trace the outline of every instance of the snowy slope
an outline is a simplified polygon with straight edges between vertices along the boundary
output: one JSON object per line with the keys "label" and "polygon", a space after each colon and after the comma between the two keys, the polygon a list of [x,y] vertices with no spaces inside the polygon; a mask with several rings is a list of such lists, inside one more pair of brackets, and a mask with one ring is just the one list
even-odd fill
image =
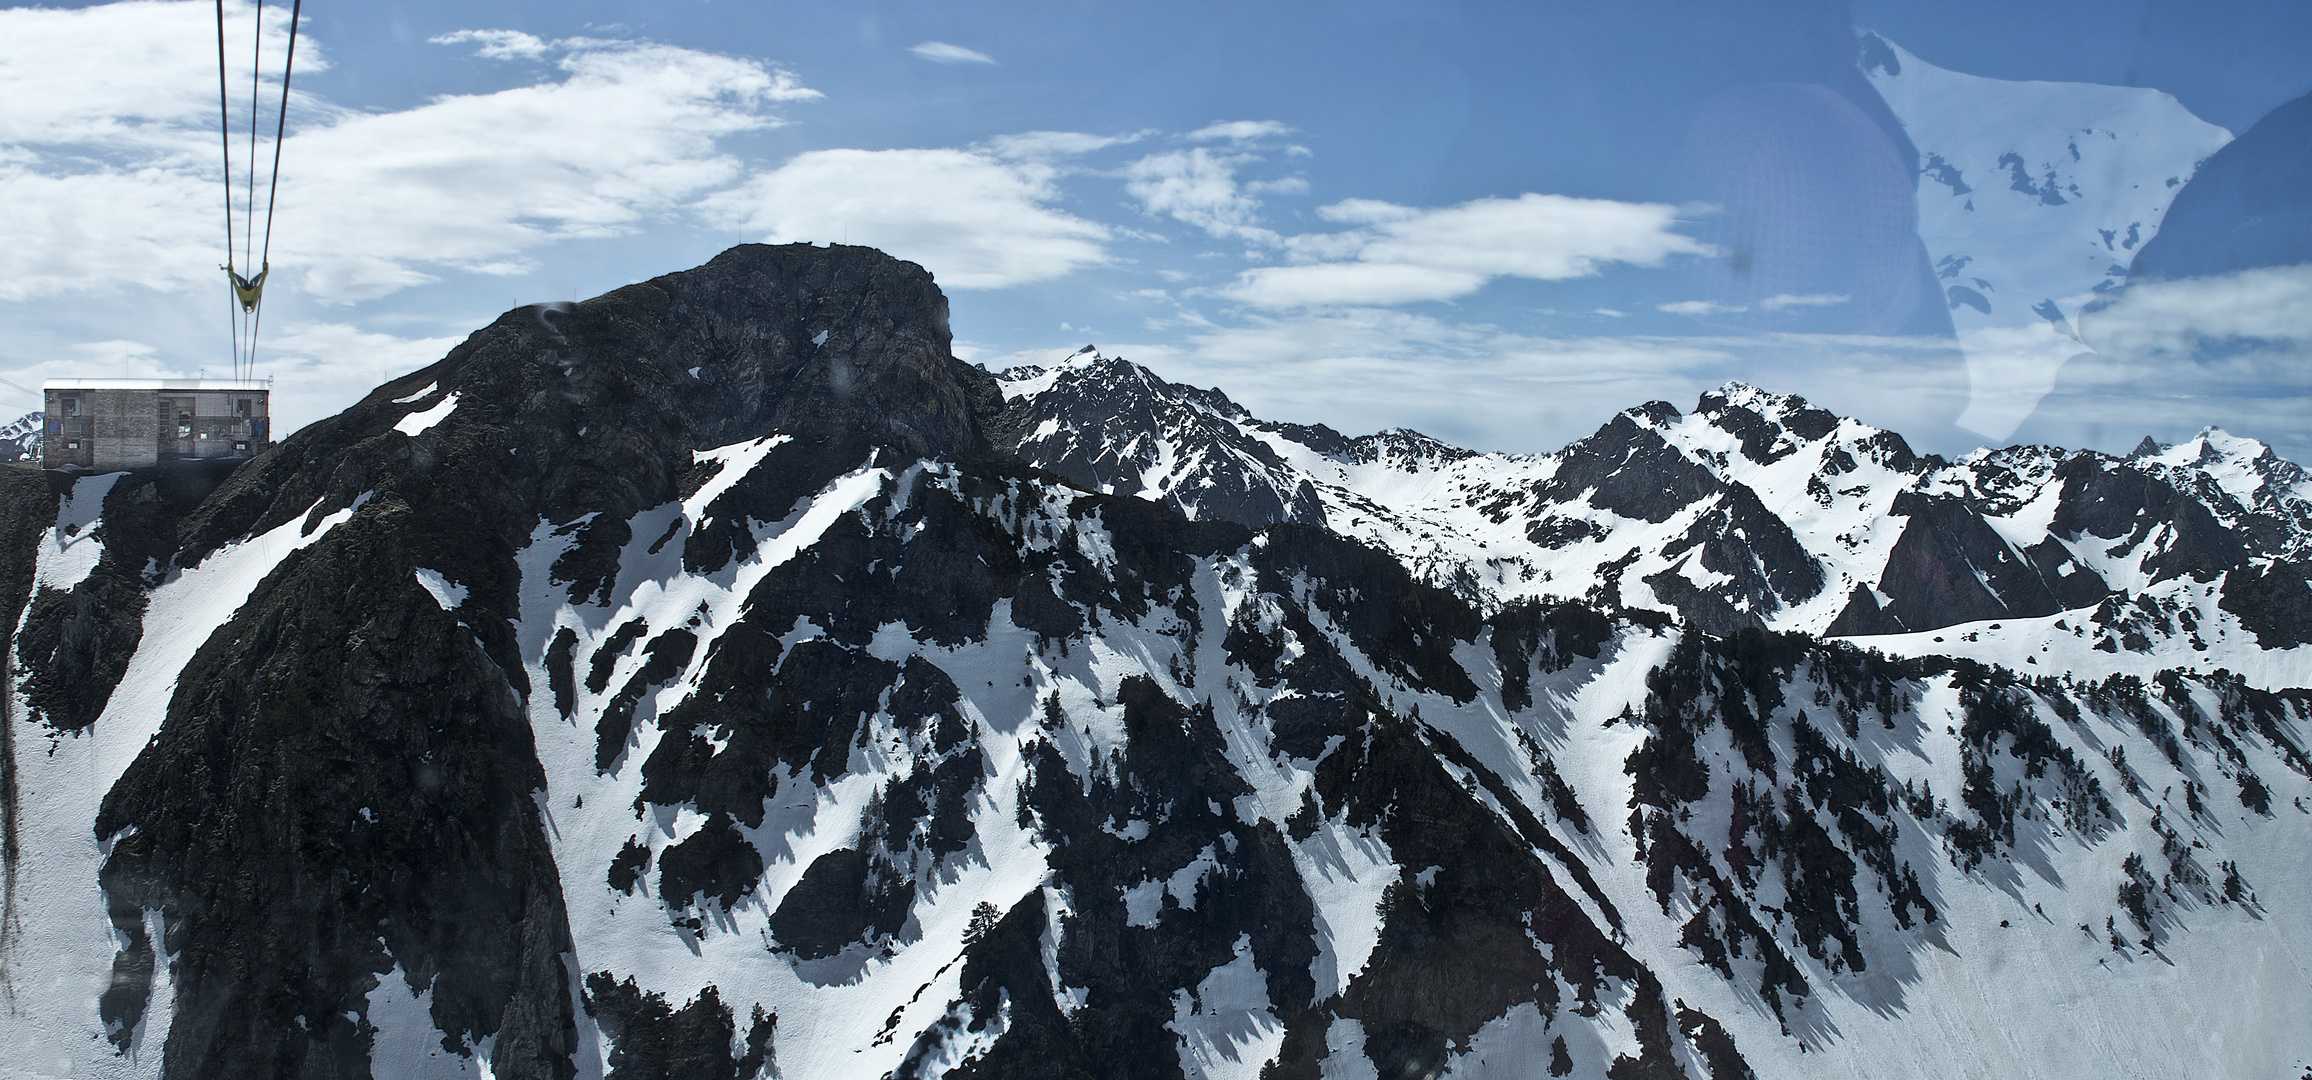
{"label": "snowy slope", "polygon": [[1995,80],[1937,68],[1876,34],[1862,35],[1862,69],[1901,122],[1920,153],[1919,231],[1944,285],[1972,378],[1971,404],[1958,423],[1998,441],[2012,433],[2051,388],[2061,363],[2087,350],[2074,330],[2081,309],[2102,293],[2125,284],[2133,254],[2155,235],[2170,202],[2202,162],[2231,140],[2231,132],[2197,118],[2171,96],[2157,90],[2091,84]]}

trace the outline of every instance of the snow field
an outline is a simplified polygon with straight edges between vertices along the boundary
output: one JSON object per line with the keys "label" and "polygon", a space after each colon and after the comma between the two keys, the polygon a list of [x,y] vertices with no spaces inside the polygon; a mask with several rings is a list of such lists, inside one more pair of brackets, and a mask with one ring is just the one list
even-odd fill
{"label": "snow field", "polygon": [[[533,704],[552,781],[557,841],[586,970],[610,969],[680,1003],[711,982],[741,1020],[753,1002],[780,1013],[782,1076],[862,1075],[894,1066],[919,1031],[921,1062],[961,1063],[986,1045],[957,1035],[955,959],[925,945],[960,941],[968,910],[983,898],[1003,910],[1046,882],[1042,850],[1015,822],[1021,747],[1047,737],[1083,782],[1125,739],[1115,693],[1125,676],[1146,673],[1180,701],[1210,704],[1228,759],[1253,790],[1235,809],[1240,820],[1279,822],[1296,810],[1310,777],[1307,763],[1277,759],[1258,708],[1275,695],[1227,664],[1221,627],[1246,603],[1261,607],[1240,557],[1205,559],[1193,579],[1203,626],[1192,629],[1161,607],[1140,625],[1111,619],[1064,651],[1041,646],[999,606],[988,639],[955,649],[925,649],[899,623],[882,627],[869,651],[894,661],[918,651],[955,678],[993,774],[975,810],[976,848],[940,869],[887,957],[853,952],[807,965],[770,951],[764,920],[813,857],[855,842],[868,797],[907,765],[912,748],[880,721],[844,776],[818,791],[787,776],[764,828],[748,834],[772,865],[760,887],[701,934],[667,923],[650,895],[586,903],[611,853],[637,831],[658,849],[696,828],[695,811],[662,811],[655,831],[628,821],[637,763],[656,737],[649,718],[689,694],[700,661],[638,713],[635,751],[606,777],[591,777],[591,723],[603,696],[583,694],[575,724]],[[2115,1017],[2155,1014],[2186,987],[2233,968],[2270,986],[2301,978],[2302,934],[2270,935],[2259,914],[2204,904],[2166,923],[2154,950],[2111,951],[2099,920],[2113,911],[2122,850],[2025,822],[2013,864],[1996,859],[1974,875],[1952,869],[1932,831],[1899,825],[1896,857],[1912,866],[1943,919],[1916,932],[1897,929],[1879,897],[1863,899],[1866,972],[1833,975],[1782,927],[1777,936],[1815,992],[1785,1005],[1794,1040],[1754,994],[1760,963],[1739,959],[1731,982],[1698,963],[1657,964],[1667,997],[1717,1016],[1763,1075],[1841,1075],[1862,1065],[1910,1076],[1888,1061],[1948,1063],[1951,1076],[2007,1076],[2033,1062],[2049,1077],[2088,1076],[2088,1062],[2139,1061],[2222,1071],[2277,1061],[2241,1045],[2277,1046],[2303,1010],[2286,1002],[2216,1015],[2227,995],[2204,992],[2189,1025],[2115,1023]],[[1664,919],[1618,815],[1631,791],[1620,765],[1647,732],[1610,720],[1644,704],[1646,675],[1670,656],[1677,635],[1627,631],[1600,657],[1534,679],[1535,707],[1507,714],[1484,640],[1457,645],[1456,657],[1487,688],[1466,704],[1409,689],[1362,657],[1320,611],[1311,619],[1391,705],[1451,735],[1588,864],[1640,957],[1686,958],[1677,930],[1696,898],[1678,894]],[[1292,850],[1317,910],[1319,996],[1345,988],[1377,941],[1380,893],[1402,873],[1379,840],[1327,822]],[[1905,689],[1911,710],[1888,732],[1867,711],[1858,737],[1844,740],[1800,673],[1781,720],[1802,709],[1829,739],[1900,781],[1929,781],[1946,801],[1961,791],[1958,697],[1947,676]],[[1256,1074],[1282,1039],[1248,950],[1176,1000],[1177,1051],[1191,1076]],[[525,647],[537,656],[560,625],[581,628],[580,668],[611,629],[648,608],[649,633],[618,662],[613,686],[639,664],[640,644],[696,610],[714,626],[728,625],[754,581],[715,583],[709,595],[673,562],[651,567],[635,548],[615,604],[587,612],[565,605],[546,623],[525,618]],[[2120,789],[2102,751],[2124,742],[2147,790],[2165,785],[2172,821],[2190,770],[2168,774],[2156,743],[2093,713],[2072,725],[2042,712],[2110,793]],[[2261,897],[2301,887],[2303,874],[2254,846],[2285,852],[2285,824],[2242,820],[2200,862],[2237,858]],[[1512,1075],[1543,1017],[1525,1006],[1491,1022],[1450,1066],[1453,1075]],[[791,556],[873,492],[824,492],[765,543]],[[1594,819],[1591,834],[1555,821],[1523,742],[1541,745]],[[1622,992],[1595,1019],[1551,1026],[1575,1047],[1634,1054]],[[1206,858],[1127,893],[1134,920],[1151,918],[1167,893],[1191,904]],[[2046,633],[2039,656],[2091,645],[2046,619],[1943,630],[1941,636]],[[1041,505],[1098,565],[1115,565],[1099,516],[1072,522],[1048,496]],[[2044,485],[1996,528],[2023,547],[2051,515]],[[2258,745],[2250,756],[2287,814],[2306,785]],[[1327,1075],[1355,1075],[1362,1037],[1341,1021]],[[1752,474],[1771,509],[1811,472],[1769,473]],[[1717,772],[1740,761],[1721,729],[1698,749]],[[1875,516],[1835,505],[1802,538]],[[1053,951],[1067,897],[1046,887]],[[1978,1034],[2012,1022],[2040,1034],[1987,1041]],[[524,563],[537,583],[556,552],[544,545]],[[1728,814],[1723,779],[1696,816]],[[1781,883],[1770,874],[1756,892],[1759,904],[1779,904]],[[637,537],[657,537],[675,512],[635,524]],[[1601,926],[1610,925],[1596,899],[1566,888]],[[1065,1011],[1083,998],[1054,978],[1053,996]],[[1047,730],[1042,710],[1055,695],[1066,722]],[[2232,1034],[2193,1045],[2174,1033],[2206,1030]],[[2197,777],[2228,807],[2221,777]],[[1774,728],[1778,754],[1789,755],[1787,726]],[[2021,777],[2002,756],[2000,784]],[[574,842],[573,821],[599,821]]]}

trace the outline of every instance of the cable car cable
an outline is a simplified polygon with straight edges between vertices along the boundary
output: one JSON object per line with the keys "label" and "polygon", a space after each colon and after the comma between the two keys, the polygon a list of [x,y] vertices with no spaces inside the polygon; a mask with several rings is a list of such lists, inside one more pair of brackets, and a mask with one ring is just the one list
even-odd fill
{"label": "cable car cable", "polygon": [[216,0],[220,65],[220,120],[223,151],[228,263],[224,266],[231,286],[231,300],[238,308],[233,326],[234,378],[253,377],[256,341],[261,325],[262,290],[269,273],[270,235],[277,205],[279,169],[302,0],[293,0],[292,18],[287,45],[262,249],[252,250],[257,231],[254,216],[254,174],[261,85],[262,0],[257,1],[255,43],[253,47],[250,145],[240,241],[242,266],[255,261],[255,275],[243,278],[233,260],[235,238],[232,220],[229,96],[223,0]]}

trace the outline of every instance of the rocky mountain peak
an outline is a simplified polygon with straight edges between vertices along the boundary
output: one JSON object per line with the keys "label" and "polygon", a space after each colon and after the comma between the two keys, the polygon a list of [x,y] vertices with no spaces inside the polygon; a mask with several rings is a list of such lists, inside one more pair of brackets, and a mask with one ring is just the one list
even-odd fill
{"label": "rocky mountain peak", "polygon": [[31,412],[0,427],[0,462],[39,459],[43,427],[43,413]]}
{"label": "rocky mountain peak", "polygon": [[[2312,528],[2224,486],[2301,483],[2264,447],[2216,433],[2133,460],[2039,446],[1921,458],[1895,435],[1744,384],[1627,410],[1554,455],[1476,454],[1403,429],[1362,436],[1271,420],[1097,350],[997,377],[954,361],[929,275],[861,248],[755,247],[584,303],[512,311],[433,366],[294,436],[204,497],[140,474],[66,478],[0,469],[0,614],[8,643],[11,816],[0,985],[79,988],[14,997],[0,1030],[71,1076],[157,1061],[169,1075],[794,1076],[1421,1076],[1464,1071],[1624,1077],[1997,1074],[2046,1064],[1966,1041],[2010,1019],[2149,1034],[2152,1054],[2228,1023],[2229,997],[2174,993],[2179,975],[2212,984],[2305,919],[2283,901],[2312,787],[2312,696],[2297,688],[2312,630],[2312,575],[2293,552]],[[2098,1075],[2129,1056],[2104,1043],[2049,1075]]]}
{"label": "rocky mountain peak", "polygon": [[341,414],[302,429],[234,478],[187,523],[188,559],[323,504],[324,513],[416,483],[511,499],[557,522],[588,512],[620,517],[673,496],[695,464],[693,452],[786,432],[810,448],[796,481],[812,481],[852,467],[876,446],[902,456],[974,460],[992,451],[985,423],[1001,411],[995,379],[952,356],[946,300],[925,270],[868,247],[737,246],[700,267],[631,285],[581,303],[532,305],[507,312],[432,365],[387,383]]}

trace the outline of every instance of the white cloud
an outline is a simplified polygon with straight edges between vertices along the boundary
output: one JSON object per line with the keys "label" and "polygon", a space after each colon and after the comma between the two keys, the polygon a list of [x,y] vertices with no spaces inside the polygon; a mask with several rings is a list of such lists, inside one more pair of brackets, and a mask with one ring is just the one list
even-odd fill
{"label": "white cloud", "polygon": [[843,149],[806,152],[779,168],[704,201],[707,211],[727,226],[762,235],[769,242],[836,241],[873,246],[924,265],[948,288],[997,288],[1050,279],[1109,258],[1101,245],[1110,230],[1055,208],[1059,196],[1050,167],[956,149],[863,150]]}
{"label": "white cloud", "polygon": [[1486,276],[1464,271],[1403,264],[1353,262],[1258,268],[1244,272],[1226,295],[1258,307],[1282,309],[1342,305],[1379,305],[1448,300],[1474,292],[1486,282]]}
{"label": "white cloud", "polygon": [[[2253,269],[2230,275],[2134,285],[2090,306],[2086,295],[2061,300],[2053,310],[2081,310],[2077,326],[2041,318],[2026,324],[1978,326],[1960,333],[1972,384],[1969,404],[1957,424],[1996,441],[2013,437],[2029,423],[2033,432],[2076,430],[2093,415],[2082,408],[2083,400],[2132,418],[2133,426],[2174,436],[2173,417],[2267,416],[2271,400],[2302,399],[2310,389],[2287,372],[2301,368],[2312,351],[2312,265]],[[2096,389],[2064,391],[2066,403],[2041,416],[2044,400],[2057,392],[2066,371],[2092,372]],[[2112,391],[2122,373],[2133,381],[2132,397]],[[2211,401],[2223,401],[2226,410],[2209,411]],[[2232,368],[2228,385],[2217,377]]]}
{"label": "white cloud", "polygon": [[2054,388],[2060,369],[2069,361],[2091,352],[2073,335],[2045,321],[2019,326],[1984,326],[1967,330],[1960,335],[1971,385],[1969,405],[1955,423],[1996,442],[2006,440],[2030,417],[2042,398]]}
{"label": "white cloud", "polygon": [[[0,9],[0,100],[16,103],[0,110],[0,143],[68,143],[85,148],[131,147],[141,151],[216,152],[217,70],[215,54],[187,43],[215,42],[215,6],[201,2],[133,1],[70,9],[23,7]],[[228,81],[247,93],[251,49],[249,5],[237,2],[226,6]],[[286,18],[266,22],[263,57],[267,72],[277,72],[287,43]],[[306,36],[297,50],[300,74],[328,69],[327,50]],[[293,102],[293,114],[305,103]]]}
{"label": "white cloud", "polygon": [[445,45],[471,43],[479,44],[476,55],[492,59],[538,59],[543,57],[550,47],[548,41],[524,32],[498,29],[486,30],[467,29],[433,37],[428,42]]}
{"label": "white cloud", "polygon": [[1257,306],[1281,308],[1343,304],[1387,304],[1450,299],[1473,292],[1500,275],[1552,280],[1592,275],[1606,262],[1654,267],[1675,254],[1710,254],[1708,246],[1671,230],[1678,219],[1677,207],[1529,193],[1514,199],[1488,198],[1425,211],[1374,200],[1349,200],[1319,209],[1320,217],[1366,226],[1349,232],[1293,237],[1287,244],[1300,257],[1319,261],[1304,265],[1260,268],[1245,272],[1226,295]]}
{"label": "white cloud", "polygon": [[[788,73],[753,61],[646,43],[572,39],[549,43],[508,31],[462,31],[443,38],[508,56],[555,54],[559,79],[492,93],[445,96],[403,111],[360,114],[301,97],[292,101],[272,249],[275,288],[293,287],[329,302],[361,301],[431,280],[443,270],[506,274],[528,268],[531,251],[556,241],[622,234],[740,176],[741,165],[718,147],[725,136],[776,124],[768,105],[819,96]],[[209,31],[212,6],[139,1],[66,11],[0,10],[0,92],[16,89],[59,108],[0,110],[0,196],[12,210],[0,220],[0,299],[21,300],[134,285],[168,292],[216,285],[222,196],[215,158],[215,99],[198,90],[216,78],[182,42]],[[310,36],[299,45],[300,71],[323,54]]]}
{"label": "white cloud", "polygon": [[1368,225],[1402,221],[1420,216],[1420,209],[1370,199],[1347,199],[1318,208],[1317,215],[1322,219],[1349,224]]}
{"label": "white cloud", "polygon": [[[2312,265],[2254,269],[2223,276],[2137,284],[2084,309],[2078,318],[2076,339],[2058,324],[2044,320],[2023,326],[1978,328],[1962,334],[1974,387],[1961,425],[1995,439],[2020,436],[2123,451],[2145,433],[2172,443],[2209,424],[2264,439],[2300,460],[2312,450],[2303,422],[2312,398]],[[2078,310],[2083,297],[2063,301],[2061,309]]]}
{"label": "white cloud", "polygon": [[909,51],[917,57],[934,62],[951,64],[962,63],[993,65],[998,64],[994,58],[982,52],[943,42],[927,41],[911,47]]}
{"label": "white cloud", "polygon": [[1850,296],[1843,294],[1776,294],[1759,302],[1759,308],[1768,311],[1780,311],[1795,307],[1817,307],[1842,305],[1848,302]]}
{"label": "white cloud", "polygon": [[1654,398],[1686,396],[1681,408],[1735,363],[1734,354],[1715,345],[1671,338],[1543,337],[1364,306],[1262,316],[1190,335],[1187,349],[1111,348],[1196,385],[1218,385],[1263,418],[1326,423],[1351,434],[1404,425],[1473,449],[1549,451],[1594,429],[1621,409]]}
{"label": "white cloud", "polygon": [[2097,350],[2127,356],[2189,353],[2203,342],[2250,339],[2279,343],[2312,344],[2312,264],[2254,269],[2231,275],[2132,285],[2101,309],[2090,309],[2079,316],[2079,332]]}
{"label": "white cloud", "polygon": [[1277,121],[1230,121],[1214,123],[1190,133],[1185,137],[1191,141],[1211,141],[1224,140],[1241,143],[1269,137],[1278,137],[1292,133],[1293,129]]}
{"label": "white cloud", "polygon": [[1514,199],[1481,199],[1376,225],[1376,238],[1359,253],[1362,260],[1451,268],[1490,275],[1509,275],[1548,280],[1590,276],[1603,261],[1655,266],[1672,254],[1708,254],[1709,247],[1669,229],[1677,220],[1675,207],[1529,193]]}
{"label": "white cloud", "polygon": [[[1756,302],[1755,309],[1768,312],[1781,312],[1792,308],[1832,306],[1846,303],[1850,297],[1840,294],[1778,294]],[[1657,309],[1667,313],[1699,317],[1716,315],[1745,313],[1754,309],[1752,304],[1725,304],[1712,301],[1688,300],[1655,305]]]}
{"label": "white cloud", "polygon": [[1145,132],[1122,136],[1105,136],[1074,132],[1052,131],[1034,131],[1001,136],[988,140],[987,149],[996,156],[1005,158],[1043,160],[1081,156],[1111,146],[1135,142],[1144,137]]}
{"label": "white cloud", "polygon": [[262,369],[273,377],[276,426],[281,433],[332,415],[355,403],[377,385],[438,361],[464,338],[460,336],[406,338],[333,322],[308,322],[289,325],[269,339],[262,358]]}
{"label": "white cloud", "polygon": [[1259,193],[1303,191],[1305,183],[1294,178],[1265,182],[1239,183],[1237,168],[1261,160],[1253,155],[1219,153],[1200,147],[1148,156],[1126,166],[1127,191],[1151,214],[1167,215],[1217,236],[1270,244],[1278,239],[1274,232],[1257,224],[1261,202]]}
{"label": "white cloud", "polygon": [[357,118],[297,137],[288,149],[281,214],[292,257],[305,256],[314,266],[310,290],[336,299],[380,295],[402,286],[426,263],[486,273],[526,269],[526,251],[553,241],[620,235],[650,215],[671,212],[693,197],[739,178],[741,163],[718,149],[719,138],[775,124],[762,105],[817,96],[787,74],[750,61],[658,45],[591,43],[575,44],[558,62],[563,80],[488,94],[447,97],[407,111]]}
{"label": "white cloud", "polygon": [[0,301],[24,301],[97,288],[132,285],[173,292],[193,283],[222,286],[224,276],[214,268],[223,261],[218,183],[159,168],[86,167],[70,170],[0,163],[0,204],[11,208],[0,216]]}

